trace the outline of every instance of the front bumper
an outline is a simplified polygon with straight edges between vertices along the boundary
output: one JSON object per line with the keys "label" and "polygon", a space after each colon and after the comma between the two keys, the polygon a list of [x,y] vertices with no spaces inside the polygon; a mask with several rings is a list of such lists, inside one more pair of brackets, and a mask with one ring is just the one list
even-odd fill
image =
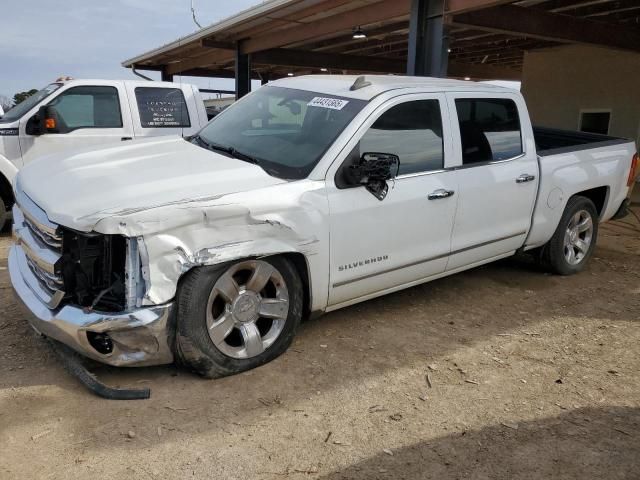
{"label": "front bumper", "polygon": [[[64,306],[51,310],[37,295],[38,281],[29,266],[25,254],[20,246],[13,246],[9,252],[8,266],[13,289],[17,298],[25,308],[30,325],[39,333],[59,341],[88,357],[103,363],[114,366],[145,366],[173,363],[173,355],[171,347],[171,328],[175,309],[173,303],[139,309],[127,312],[117,313],[88,312],[81,308],[72,306]],[[92,347],[87,336],[87,332],[107,333],[113,342],[113,351],[108,354],[102,354]]]}

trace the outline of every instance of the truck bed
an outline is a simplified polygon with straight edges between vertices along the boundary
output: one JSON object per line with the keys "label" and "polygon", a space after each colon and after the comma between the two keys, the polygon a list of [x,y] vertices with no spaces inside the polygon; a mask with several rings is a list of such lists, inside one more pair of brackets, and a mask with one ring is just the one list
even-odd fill
{"label": "truck bed", "polygon": [[565,130],[534,126],[533,129],[537,152],[541,156],[545,156],[571,152],[620,144],[629,143],[627,139],[577,131]]}
{"label": "truck bed", "polygon": [[560,220],[567,200],[577,193],[589,198],[596,204],[601,222],[611,219],[619,209],[628,193],[627,181],[633,156],[636,150],[635,143],[631,140],[589,133],[534,127],[534,138],[538,149],[539,177],[540,181],[532,225],[526,244],[527,248],[539,247],[548,242]]}

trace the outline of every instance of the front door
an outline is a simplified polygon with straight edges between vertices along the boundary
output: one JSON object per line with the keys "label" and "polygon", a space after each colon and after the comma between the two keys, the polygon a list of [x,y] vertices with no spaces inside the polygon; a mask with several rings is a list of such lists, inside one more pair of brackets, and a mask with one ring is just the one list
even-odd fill
{"label": "front door", "polygon": [[[352,139],[346,149],[350,154],[329,171],[327,182],[330,213],[330,275],[329,302],[330,308],[355,302],[406,286],[443,272],[449,256],[451,233],[456,207],[456,172],[444,170],[451,152],[450,132],[445,97],[438,95],[407,95],[391,100],[379,108]],[[382,202],[361,186],[347,187],[341,180],[341,170],[368,152],[396,154],[400,159],[399,175],[395,180],[389,181],[389,192]]]}
{"label": "front door", "polygon": [[43,156],[66,150],[88,148],[105,144],[118,143],[132,138],[133,132],[126,103],[126,92],[121,84],[76,86],[63,91],[47,104],[56,108],[65,133],[47,133],[40,135],[30,135],[28,126],[30,122],[34,122],[33,115],[25,118],[20,122],[19,139],[24,164]]}
{"label": "front door", "polygon": [[453,270],[483,262],[512,253],[523,245],[529,230],[538,186],[538,163],[532,134],[523,136],[523,132],[532,132],[525,104],[519,95],[505,93],[476,95],[462,94],[448,94],[449,110],[458,114],[454,122],[454,132],[459,191],[458,205],[452,239],[451,256],[446,270]]}

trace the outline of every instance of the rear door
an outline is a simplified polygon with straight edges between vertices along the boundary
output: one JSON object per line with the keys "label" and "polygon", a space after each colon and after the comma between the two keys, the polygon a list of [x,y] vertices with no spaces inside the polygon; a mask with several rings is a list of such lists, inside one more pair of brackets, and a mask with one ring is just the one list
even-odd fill
{"label": "rear door", "polygon": [[447,94],[450,110],[453,114],[453,130],[455,139],[457,179],[459,192],[457,213],[453,229],[451,255],[446,270],[451,270],[496,258],[514,251],[523,245],[529,230],[538,184],[538,162],[530,122],[524,101],[519,95],[507,93],[485,94],[461,94]]}
{"label": "rear door", "polygon": [[197,112],[196,100],[191,88],[183,89],[177,87],[135,83],[127,83],[127,90],[132,113],[134,128],[134,136],[143,137],[167,135],[176,135],[187,136],[195,133],[201,128]]}
{"label": "rear door", "polygon": [[[397,97],[382,106],[370,117],[346,146],[344,157],[336,162],[327,174],[327,186],[330,212],[330,277],[329,304],[335,307],[409,285],[444,271],[450,251],[451,232],[456,208],[456,171],[446,171],[447,162],[451,161],[451,133],[445,96],[436,94],[420,94]],[[367,152],[398,154],[401,163],[398,177],[390,182],[387,196],[381,201],[361,186],[347,186],[341,179],[341,172]]]}
{"label": "rear door", "polygon": [[27,124],[34,121],[32,116],[27,116],[21,121],[19,130],[20,144],[23,160],[25,164],[41,156],[71,149],[79,149],[122,142],[121,141],[132,138],[133,131],[126,101],[126,94],[122,82],[97,82],[95,84],[70,86],[46,103],[56,108],[60,122],[64,124],[66,133],[48,133],[36,136],[27,133]]}

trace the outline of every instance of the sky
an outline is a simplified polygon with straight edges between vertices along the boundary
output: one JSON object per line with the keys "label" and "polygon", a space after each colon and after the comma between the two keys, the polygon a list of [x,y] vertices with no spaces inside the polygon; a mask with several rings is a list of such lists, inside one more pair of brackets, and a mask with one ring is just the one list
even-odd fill
{"label": "sky", "polygon": [[[122,67],[121,62],[198,30],[191,17],[191,0],[5,0],[0,7],[0,94],[12,98],[15,93],[33,88],[40,89],[64,74],[77,78],[136,79],[130,70]],[[202,26],[206,26],[260,3],[260,0],[193,0],[197,19]],[[202,88],[233,89],[233,79],[200,79],[183,77],[184,82],[194,83]],[[146,75],[159,80],[159,73],[142,71]]]}

